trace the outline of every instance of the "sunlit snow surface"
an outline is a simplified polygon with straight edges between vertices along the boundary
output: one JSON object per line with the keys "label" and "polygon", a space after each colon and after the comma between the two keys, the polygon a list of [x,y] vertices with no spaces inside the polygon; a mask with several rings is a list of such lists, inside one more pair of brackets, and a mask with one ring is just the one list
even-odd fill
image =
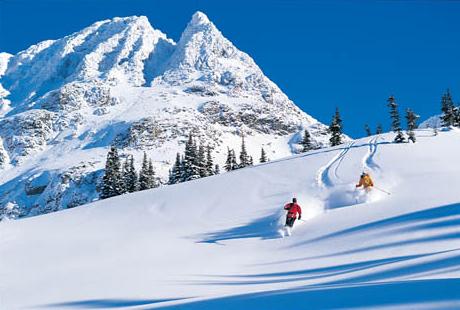
{"label": "sunlit snow surface", "polygon": [[[433,136],[432,130],[420,130],[416,144],[392,144],[392,134],[362,139],[334,148],[316,151],[213,177],[119,197],[47,215],[0,223],[0,309],[350,309],[460,309],[460,169],[460,132],[454,130]],[[303,221],[297,222],[290,237],[281,237],[279,232],[284,220],[282,208],[295,195],[304,211]],[[354,187],[362,170],[369,171],[378,187],[392,194],[386,194],[375,189],[367,195]]]}

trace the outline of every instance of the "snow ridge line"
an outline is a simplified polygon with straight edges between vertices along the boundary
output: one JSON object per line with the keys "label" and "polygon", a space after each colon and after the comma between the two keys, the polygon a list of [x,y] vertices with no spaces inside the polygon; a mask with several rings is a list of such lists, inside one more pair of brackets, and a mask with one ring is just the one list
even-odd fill
{"label": "snow ridge line", "polygon": [[374,137],[376,138],[371,138],[368,143],[369,144],[369,148],[367,153],[363,159],[363,169],[366,170],[371,170],[375,172],[379,172],[381,169],[379,165],[374,161],[374,157],[377,152],[378,147],[378,143],[377,142],[379,137]]}
{"label": "snow ridge line", "polygon": [[338,170],[345,156],[351,148],[355,143],[354,141],[348,144],[344,149],[329,162],[324,166],[318,169],[316,181],[317,180],[318,187],[323,188],[331,187],[334,185],[334,181],[332,179],[329,175],[330,170],[334,165],[334,175],[337,180],[340,180],[340,177],[338,175]]}

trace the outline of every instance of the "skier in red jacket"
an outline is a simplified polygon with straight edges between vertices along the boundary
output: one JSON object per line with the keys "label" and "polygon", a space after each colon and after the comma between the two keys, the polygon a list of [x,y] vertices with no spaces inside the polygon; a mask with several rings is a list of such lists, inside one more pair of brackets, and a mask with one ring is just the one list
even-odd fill
{"label": "skier in red jacket", "polygon": [[285,226],[288,226],[292,228],[297,217],[297,213],[299,214],[298,218],[300,221],[301,217],[301,212],[302,214],[301,208],[297,203],[297,199],[293,197],[292,202],[293,203],[289,203],[284,206],[284,209],[288,211],[286,218],[286,222]]}

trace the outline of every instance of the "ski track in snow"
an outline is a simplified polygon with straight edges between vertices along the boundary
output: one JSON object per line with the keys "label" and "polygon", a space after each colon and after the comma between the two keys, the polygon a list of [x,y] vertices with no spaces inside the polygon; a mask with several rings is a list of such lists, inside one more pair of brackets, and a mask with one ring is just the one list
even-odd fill
{"label": "ski track in snow", "polygon": [[[356,142],[350,142],[345,148],[328,163],[324,166],[319,169],[317,173],[317,183],[320,188],[330,188],[337,184],[340,179],[338,174],[338,170],[343,160],[348,152],[354,144]],[[333,177],[330,176],[330,172],[333,167]],[[335,179],[336,181],[332,180]]]}
{"label": "ski track in snow", "polygon": [[374,157],[377,152],[378,146],[378,142],[379,136],[372,138],[369,141],[369,147],[368,151],[366,155],[363,159],[363,169],[366,170],[371,170],[375,172],[380,172],[381,169],[379,165],[375,162]]}

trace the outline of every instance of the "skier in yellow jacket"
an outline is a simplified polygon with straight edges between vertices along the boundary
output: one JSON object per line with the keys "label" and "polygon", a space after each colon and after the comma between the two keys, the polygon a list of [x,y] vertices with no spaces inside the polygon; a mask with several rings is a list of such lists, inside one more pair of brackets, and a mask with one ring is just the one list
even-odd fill
{"label": "skier in yellow jacket", "polygon": [[363,172],[360,177],[359,183],[356,186],[356,188],[358,188],[362,186],[366,191],[370,191],[374,185],[374,184],[369,174],[365,172]]}

